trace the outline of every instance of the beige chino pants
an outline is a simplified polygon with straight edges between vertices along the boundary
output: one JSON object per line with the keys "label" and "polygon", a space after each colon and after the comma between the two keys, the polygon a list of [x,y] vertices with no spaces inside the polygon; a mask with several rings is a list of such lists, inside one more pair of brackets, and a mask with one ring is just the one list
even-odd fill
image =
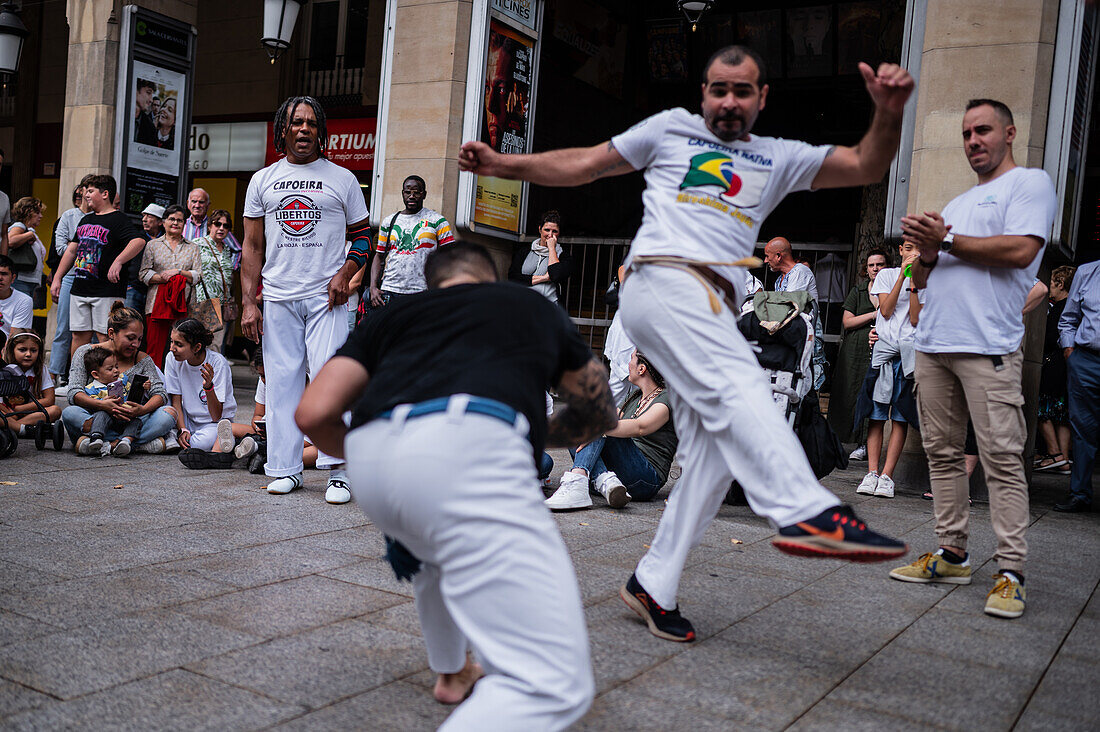
{"label": "beige chino pants", "polygon": [[989,493],[992,526],[997,537],[996,559],[1001,570],[1024,570],[1027,550],[1025,532],[1029,519],[1029,498],[1023,456],[1026,437],[1021,380],[1023,358],[1021,350],[1003,357],[1004,369],[997,371],[990,355],[916,353],[915,375],[922,441],[928,459],[936,523],[935,532],[942,545],[963,554],[967,548],[969,511],[969,481],[965,471],[964,448],[968,416],[972,420]]}

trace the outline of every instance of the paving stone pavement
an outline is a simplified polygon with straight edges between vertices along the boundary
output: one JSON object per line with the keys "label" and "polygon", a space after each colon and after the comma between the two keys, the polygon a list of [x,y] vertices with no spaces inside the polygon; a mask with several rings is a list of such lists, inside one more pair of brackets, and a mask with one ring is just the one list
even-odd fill
{"label": "paving stone pavement", "polygon": [[[355,505],[329,506],[323,499],[325,473],[308,471],[305,491],[274,497],[261,490],[265,479],[240,471],[186,471],[172,456],[88,459],[22,442],[16,455],[1,462],[0,508],[0,727],[7,729],[417,730],[437,727],[449,710],[436,704],[409,585],[397,582],[383,559],[383,540]],[[1100,592],[1100,514],[1064,515],[1049,511],[1065,485],[1055,476],[1038,476],[1033,491],[1027,613],[1017,621],[997,620],[981,612],[995,570],[987,504],[972,509],[974,583],[970,586],[911,585],[888,580],[886,566],[791,558],[771,548],[772,529],[745,506],[724,506],[685,571],[679,602],[699,633],[698,642],[682,646],[654,638],[616,593],[648,546],[664,501],[556,515],[572,555],[586,608],[598,695],[578,730],[825,730],[830,729],[1095,730],[1100,719]],[[931,503],[901,490],[892,501],[855,495],[861,463],[824,480],[870,524],[909,541],[912,558],[933,547]],[[555,450],[558,476],[568,455]]]}

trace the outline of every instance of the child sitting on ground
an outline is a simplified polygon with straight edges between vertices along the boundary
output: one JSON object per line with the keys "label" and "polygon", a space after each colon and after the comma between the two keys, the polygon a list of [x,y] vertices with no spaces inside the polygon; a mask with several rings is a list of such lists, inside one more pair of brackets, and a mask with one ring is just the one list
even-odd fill
{"label": "child sitting on ground", "polygon": [[0,417],[6,417],[9,427],[21,436],[30,436],[34,434],[34,425],[46,420],[53,421],[60,419],[61,409],[55,403],[55,394],[54,383],[50,374],[44,367],[43,349],[40,336],[33,332],[23,332],[12,336],[3,347],[0,363],[7,363],[6,370],[29,379],[31,393],[46,410],[46,414],[36,409],[30,414],[20,417],[7,416],[14,411],[23,411],[35,406],[23,396],[7,397],[0,405]]}
{"label": "child sitting on ground", "polygon": [[176,323],[170,334],[170,351],[173,357],[165,362],[165,387],[176,411],[180,445],[186,448],[179,453],[180,462],[191,469],[229,468],[234,458],[235,441],[233,418],[236,408],[230,363],[222,355],[209,349],[213,336],[198,319],[188,318]]}
{"label": "child sitting on ground", "polygon": [[[77,454],[103,456],[111,454],[117,457],[123,457],[129,454],[142,426],[140,419],[122,420],[115,417],[111,411],[97,410],[84,424],[81,437],[77,441]],[[118,380],[119,372],[116,356],[104,347],[95,346],[84,354],[85,371],[92,377],[92,381],[84,388],[84,392],[94,399],[102,401],[116,400],[120,403],[125,400],[125,394],[117,391],[123,386]],[[121,436],[112,442],[106,440],[107,432],[118,432]]]}

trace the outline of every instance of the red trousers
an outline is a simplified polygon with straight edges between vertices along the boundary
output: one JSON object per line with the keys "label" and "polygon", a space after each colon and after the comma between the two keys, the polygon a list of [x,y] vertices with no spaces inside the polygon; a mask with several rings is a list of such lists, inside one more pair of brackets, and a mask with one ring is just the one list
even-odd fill
{"label": "red trousers", "polygon": [[174,320],[148,317],[147,322],[146,342],[147,352],[159,369],[163,371],[165,358],[170,341],[170,334]]}

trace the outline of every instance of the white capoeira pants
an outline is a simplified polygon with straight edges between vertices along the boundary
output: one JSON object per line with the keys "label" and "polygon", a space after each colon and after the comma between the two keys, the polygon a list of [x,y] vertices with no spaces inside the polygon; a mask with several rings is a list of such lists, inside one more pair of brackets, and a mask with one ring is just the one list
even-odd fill
{"label": "white capoeira pants", "polygon": [[[342,306],[329,311],[327,295],[316,295],[305,299],[286,301],[264,301],[263,336],[263,352],[267,393],[266,404],[267,457],[265,472],[270,477],[285,477],[302,472],[303,435],[293,419],[305,387],[307,371],[316,375],[325,363],[346,340],[348,333],[347,312]],[[320,452],[317,462],[317,468],[331,467],[343,463],[338,459]]]}
{"label": "white capoeira pants", "polygon": [[627,335],[663,375],[669,387],[674,421],[679,441],[678,458],[684,470],[663,514],[651,547],[638,564],[636,578],[662,608],[676,608],[679,579],[690,550],[697,546],[716,515],[733,479],[740,483],[752,510],[780,528],[815,516],[840,501],[817,481],[795,436],[773,401],[771,390],[751,348],[737,328],[736,316],[724,306],[718,315],[711,310],[704,287],[689,274],[662,266],[644,265],[630,274],[620,293],[623,322]]}
{"label": "white capoeira pants", "polygon": [[436,673],[456,673],[465,666],[467,649],[472,647],[487,674],[441,727],[447,730],[555,730],[567,728],[587,711],[595,691],[585,622],[575,574],[564,544],[544,503],[525,426],[512,426],[494,417],[456,412],[371,422],[350,432],[345,443],[350,484],[355,499],[380,530],[402,542],[423,564],[414,579],[416,603],[431,668]]}

